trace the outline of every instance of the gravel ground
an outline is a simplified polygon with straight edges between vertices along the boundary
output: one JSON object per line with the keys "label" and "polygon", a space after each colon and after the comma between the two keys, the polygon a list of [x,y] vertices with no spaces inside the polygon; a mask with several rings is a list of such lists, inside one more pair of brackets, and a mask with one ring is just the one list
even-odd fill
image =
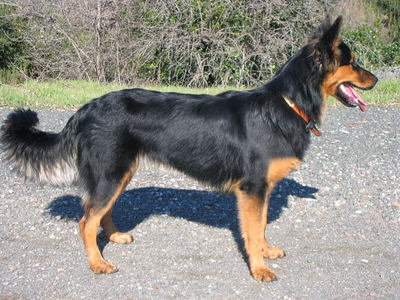
{"label": "gravel ground", "polygon": [[379,79],[380,80],[392,79],[396,79],[400,78],[400,66],[396,66],[398,67],[385,67],[381,69],[375,70],[373,72]]}
{"label": "gravel ground", "polygon": [[[219,299],[400,299],[400,106],[377,107],[371,106],[367,112],[336,106],[328,110],[320,139],[315,137],[302,166],[277,186],[272,196],[267,233],[269,243],[286,249],[287,257],[266,263],[278,274],[279,280],[272,283],[257,282],[252,279],[242,253],[242,243],[239,237],[235,203],[232,197],[219,194],[196,182],[173,171],[144,169],[139,171],[117,203],[113,217],[118,228],[133,234],[135,241],[127,246],[108,243],[103,232],[99,233],[98,240],[104,256],[119,267],[119,272],[111,275],[94,275],[89,268],[85,251],[79,234],[77,222],[82,215],[77,189],[61,188],[27,182],[16,176],[1,160],[0,165],[0,299]],[[39,111],[41,128],[59,131],[72,113],[68,111]],[[0,108],[0,119],[4,119],[9,110]]]}

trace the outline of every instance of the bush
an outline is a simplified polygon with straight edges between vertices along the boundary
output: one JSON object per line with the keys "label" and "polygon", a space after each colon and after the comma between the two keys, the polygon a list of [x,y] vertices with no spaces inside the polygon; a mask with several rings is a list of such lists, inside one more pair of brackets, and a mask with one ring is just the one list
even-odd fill
{"label": "bush", "polygon": [[205,0],[192,1],[188,0],[165,0],[161,6],[159,1],[143,1],[141,7],[143,20],[138,30],[141,34],[152,40],[153,46],[145,51],[138,51],[138,55],[145,63],[138,70],[137,76],[169,84],[177,84],[193,86],[228,85],[253,85],[266,80],[274,74],[277,70],[304,42],[308,34],[322,21],[325,16],[321,17],[321,11],[315,10],[321,5],[315,5],[301,1],[267,1],[217,0],[213,1]]}
{"label": "bush", "polygon": [[366,25],[364,25],[356,29],[344,32],[343,36],[343,40],[349,45],[353,52],[355,52],[357,60],[365,67],[371,69],[377,69],[386,66],[396,66],[400,65],[400,39],[391,43],[386,43],[380,40],[378,31],[376,28],[372,28]]}
{"label": "bush", "polygon": [[79,0],[60,1],[48,0],[38,0],[34,3],[15,0],[21,4],[22,13],[28,17],[29,31],[25,33],[25,38],[33,47],[31,53],[34,73],[39,79],[56,78],[81,79],[125,83],[148,81],[169,84],[201,87],[215,85],[254,85],[266,80],[292,55],[304,44],[307,36],[325,17],[336,1],[329,2],[317,0],[300,1],[296,0],[256,0],[252,1],[234,0],[145,0],[139,1],[123,0],[119,1]]}
{"label": "bush", "polygon": [[[142,0],[138,1],[126,0],[113,1],[101,0],[70,0],[66,1],[46,0],[14,0],[19,5],[26,29],[15,32],[23,35],[24,43],[32,46],[28,51],[32,63],[29,67],[30,75],[40,79],[82,79],[93,81],[133,84],[148,82],[196,87],[220,85],[256,85],[267,80],[306,42],[308,36],[334,8],[340,6],[350,11],[347,21],[355,10],[349,10],[345,0],[326,1],[322,0],[228,0]],[[364,25],[344,32],[344,37],[367,67],[389,64],[399,64],[399,40],[393,42],[380,36],[397,20],[396,0],[357,0],[377,9],[378,3],[390,3],[378,6],[384,11],[373,25]],[[16,57],[24,57],[14,47]],[[391,15],[390,20],[383,19],[382,15]],[[13,64],[20,59],[13,58]],[[22,40],[19,34],[16,41]],[[348,24],[345,19],[344,30]]]}
{"label": "bush", "polygon": [[28,48],[23,38],[24,22],[22,18],[13,18],[12,16],[16,11],[15,7],[7,6],[0,6],[0,78],[2,82],[7,82],[7,83],[19,81],[20,77],[16,68],[26,69],[27,65],[25,59],[25,55]]}

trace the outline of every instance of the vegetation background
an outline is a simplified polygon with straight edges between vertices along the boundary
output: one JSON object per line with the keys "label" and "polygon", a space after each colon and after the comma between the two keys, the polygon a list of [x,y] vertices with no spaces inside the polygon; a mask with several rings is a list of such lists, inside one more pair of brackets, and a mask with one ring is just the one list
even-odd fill
{"label": "vegetation background", "polygon": [[[2,84],[14,86],[29,80],[63,80],[64,85],[71,85],[67,80],[79,80],[103,83],[135,86],[144,84],[181,86],[202,88],[220,86],[240,87],[257,85],[268,80],[286,60],[296,52],[306,41],[309,34],[318,26],[328,13],[334,16],[343,15],[345,20],[342,35],[345,41],[351,45],[362,65],[373,70],[400,66],[400,0],[176,0],[4,0],[0,5],[0,79]],[[390,83],[394,89],[398,83]]]}

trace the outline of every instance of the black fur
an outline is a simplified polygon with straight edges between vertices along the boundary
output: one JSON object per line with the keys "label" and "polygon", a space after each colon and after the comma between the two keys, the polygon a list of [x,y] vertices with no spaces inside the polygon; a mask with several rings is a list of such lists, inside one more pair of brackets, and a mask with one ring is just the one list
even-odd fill
{"label": "black fur", "polygon": [[[60,134],[41,131],[35,128],[39,121],[37,117],[37,113],[30,110],[18,109],[9,114],[2,128],[3,134],[1,138],[2,149],[7,153],[9,161],[15,164],[17,171],[27,177],[57,184],[69,183],[72,179],[66,180],[68,176],[75,176],[75,166],[74,157],[76,137],[68,124]],[[60,178],[55,178],[53,174],[55,167],[60,174]]]}
{"label": "black fur", "polygon": [[287,105],[282,96],[292,99],[311,119],[320,120],[322,99],[321,85],[328,68],[330,47],[334,34],[323,26],[313,36],[319,41],[308,44],[286,63],[273,79],[262,87],[249,91],[229,91],[215,96],[157,92],[140,89],[130,89],[109,93],[86,104],[72,117],[60,134],[42,132],[33,127],[37,122],[36,112],[20,109],[10,114],[5,122],[1,141],[11,160],[25,162],[18,167],[22,173],[29,164],[36,171],[28,176],[36,177],[42,165],[47,171],[55,162],[74,161],[78,174],[74,177],[89,195],[91,207],[103,207],[115,191],[121,179],[140,154],[172,167],[218,188],[230,182],[242,180],[242,188],[246,191],[263,197],[265,193],[268,162],[275,158],[295,157],[302,159],[309,144],[310,135],[303,120]]}
{"label": "black fur", "polygon": [[306,129],[304,121],[296,115],[280,96],[288,91],[282,90],[281,77],[291,80],[291,76],[283,73],[263,87],[251,92],[234,92],[230,97],[216,96],[163,93],[138,89],[124,90],[107,94],[86,104],[72,117],[62,132],[58,134],[42,132],[33,127],[31,120],[36,116],[35,112],[19,110],[10,114],[3,127],[2,144],[6,151],[12,150],[12,159],[32,163],[33,169],[39,169],[40,164],[49,167],[56,161],[72,154],[71,149],[75,150],[77,170],[79,171],[79,182],[90,195],[91,205],[104,205],[134,161],[140,155],[145,155],[151,159],[171,166],[187,174],[216,187],[221,187],[229,181],[244,180],[244,189],[260,196],[264,195],[266,170],[268,161],[273,158],[294,157],[302,158],[309,143],[309,134]]}

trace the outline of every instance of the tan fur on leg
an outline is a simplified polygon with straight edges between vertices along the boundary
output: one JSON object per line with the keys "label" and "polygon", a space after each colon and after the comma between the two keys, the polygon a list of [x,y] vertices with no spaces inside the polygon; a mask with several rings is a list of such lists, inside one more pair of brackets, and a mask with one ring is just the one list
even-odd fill
{"label": "tan fur on leg", "polygon": [[276,280],[276,275],[266,266],[263,257],[262,248],[264,236],[263,236],[264,232],[262,226],[262,207],[264,200],[254,195],[248,195],[239,188],[235,188],[235,192],[237,199],[241,231],[245,244],[245,248],[249,258],[250,269],[255,280],[262,280],[267,282]]}
{"label": "tan fur on leg", "polygon": [[[79,223],[81,236],[83,240],[89,259],[90,266],[94,273],[98,274],[103,273],[112,273],[117,271],[116,267],[110,263],[104,260],[98,248],[96,237],[97,237],[97,230],[101,222],[104,224],[104,229],[109,237],[115,241],[129,241],[129,234],[123,234],[118,232],[111,220],[111,213],[113,205],[127,185],[135,172],[137,165],[135,162],[132,168],[125,174],[114,194],[109,201],[106,207],[99,210],[96,210],[92,208],[87,208],[86,214],[84,215]],[[90,203],[90,201],[86,201],[85,203]]]}
{"label": "tan fur on leg", "polygon": [[112,209],[110,209],[104,216],[101,221],[101,225],[103,228],[109,240],[116,243],[121,244],[125,244],[133,242],[133,237],[131,234],[127,233],[119,232],[115,226],[112,221],[111,212],[112,214]]}
{"label": "tan fur on leg", "polygon": [[269,200],[271,194],[277,182],[281,181],[285,177],[292,171],[297,169],[301,162],[298,158],[286,158],[282,159],[276,159],[271,161],[269,165],[267,177],[267,187],[268,185],[265,201],[263,208],[262,217],[262,224],[264,236],[262,250],[264,257],[270,259],[275,259],[280,258],[285,256],[285,252],[281,249],[276,247],[270,247],[265,237],[265,233],[267,225]]}

